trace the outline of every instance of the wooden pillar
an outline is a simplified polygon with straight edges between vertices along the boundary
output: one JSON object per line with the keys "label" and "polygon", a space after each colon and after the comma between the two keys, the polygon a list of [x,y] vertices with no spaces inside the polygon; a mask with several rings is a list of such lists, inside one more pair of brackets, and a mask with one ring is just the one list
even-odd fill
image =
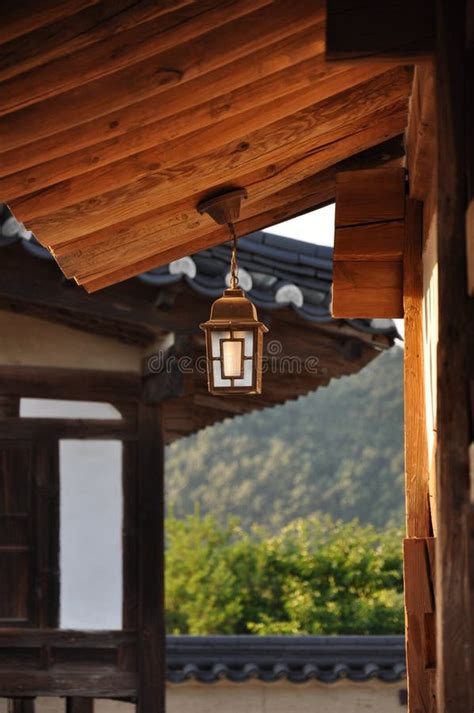
{"label": "wooden pillar", "polygon": [[157,404],[145,403],[143,399],[139,405],[138,418],[139,435],[138,440],[138,539],[139,565],[138,616],[138,696],[137,709],[138,713],[165,713],[165,682],[166,678],[165,655],[164,586],[164,477],[163,444],[161,422],[161,407]]}
{"label": "wooden pillar", "polygon": [[437,399],[438,457],[437,466],[437,587],[438,691],[439,709],[444,713],[471,713],[474,707],[470,685],[474,677],[472,652],[474,648],[468,621],[472,614],[467,594],[466,578],[468,574],[465,542],[467,509],[469,502],[469,468],[468,453],[470,438],[468,396],[474,361],[473,337],[474,323],[473,301],[468,296],[466,276],[466,225],[467,193],[465,164],[466,158],[466,132],[472,135],[473,127],[466,124],[467,95],[473,90],[466,74],[466,17],[467,3],[463,0],[448,2],[437,0],[437,34],[436,45],[438,145],[438,235],[439,287],[439,325]]}
{"label": "wooden pillar", "polygon": [[404,402],[406,525],[407,538],[404,543],[404,563],[408,705],[410,713],[432,713],[436,712],[435,679],[436,668],[434,615],[435,609],[433,576],[434,540],[432,534],[429,500],[429,473],[425,399],[423,352],[423,286],[422,263],[422,204],[412,199],[406,199],[405,222],[405,239],[403,265],[403,296],[405,333],[404,360]]}

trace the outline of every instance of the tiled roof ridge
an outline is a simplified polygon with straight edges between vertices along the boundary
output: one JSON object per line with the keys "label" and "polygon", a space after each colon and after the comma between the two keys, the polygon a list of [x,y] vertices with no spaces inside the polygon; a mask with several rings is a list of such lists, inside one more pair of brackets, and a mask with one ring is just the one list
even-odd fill
{"label": "tiled roof ridge", "polygon": [[333,683],[341,679],[362,682],[374,679],[387,683],[394,683],[406,677],[404,636],[255,636],[243,635],[239,636],[167,636],[167,678],[170,683],[183,683],[187,681],[195,681],[201,683],[215,683],[222,680],[241,683],[257,680],[268,683],[285,680],[291,683],[303,683],[315,680],[325,683]]}

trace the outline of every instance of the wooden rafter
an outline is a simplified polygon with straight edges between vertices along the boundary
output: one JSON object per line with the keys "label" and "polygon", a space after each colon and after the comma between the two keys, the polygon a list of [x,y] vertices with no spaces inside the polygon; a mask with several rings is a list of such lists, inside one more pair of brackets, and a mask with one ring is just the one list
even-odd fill
{"label": "wooden rafter", "polygon": [[196,212],[196,205],[210,190],[238,184],[249,192],[236,232],[241,235],[310,209],[320,202],[316,176],[328,181],[331,167],[404,132],[412,71],[402,67],[385,67],[377,63],[353,67],[343,63],[328,65],[324,59],[325,4],[321,0],[290,3],[285,0],[203,0],[202,4],[179,0],[155,4],[119,0],[113,13],[110,0],[93,3],[68,2],[62,11],[50,0],[50,13],[35,13],[20,33],[17,14],[11,9],[12,30],[0,44],[0,126],[0,196],[45,246],[50,247],[64,272],[91,292],[225,239],[224,231]]}

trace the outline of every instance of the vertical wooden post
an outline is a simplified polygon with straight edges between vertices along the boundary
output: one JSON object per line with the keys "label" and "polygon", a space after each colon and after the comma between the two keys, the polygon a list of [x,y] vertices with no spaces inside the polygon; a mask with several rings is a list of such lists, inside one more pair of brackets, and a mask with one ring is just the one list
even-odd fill
{"label": "vertical wooden post", "polygon": [[469,501],[469,469],[468,452],[470,437],[468,400],[469,378],[474,358],[473,340],[474,320],[473,301],[469,300],[466,281],[466,229],[465,222],[467,203],[465,162],[466,158],[466,131],[474,131],[465,124],[467,94],[473,91],[466,78],[466,56],[465,51],[467,3],[463,0],[448,2],[437,0],[437,37],[436,41],[438,144],[438,250],[439,272],[439,325],[437,403],[438,452],[437,473],[437,570],[438,696],[440,711],[448,713],[472,713],[473,707],[470,691],[470,682],[474,676],[472,651],[474,647],[469,630],[469,604],[466,592],[466,549],[464,545],[466,506]]}
{"label": "vertical wooden post", "polygon": [[403,265],[403,293],[405,334],[404,359],[405,459],[406,524],[407,538],[404,543],[404,557],[408,704],[410,713],[435,713],[436,701],[434,689],[435,663],[433,650],[435,605],[433,593],[432,570],[429,554],[433,547],[429,500],[429,473],[424,381],[423,342],[422,208],[422,204],[415,200],[406,199],[405,220],[405,239]]}
{"label": "vertical wooden post", "polygon": [[431,527],[429,507],[429,475],[424,382],[423,347],[423,286],[422,263],[422,204],[415,200],[406,199],[404,260],[403,265],[403,282],[404,326],[405,330],[404,343],[404,408],[405,442],[406,529],[408,537],[427,537],[431,535]]}
{"label": "vertical wooden post", "polygon": [[143,401],[139,404],[138,419],[139,435],[138,440],[138,472],[139,484],[138,507],[139,594],[138,609],[138,713],[165,713],[165,682],[166,678],[165,655],[164,586],[164,477],[163,444],[161,422],[161,406],[154,404],[150,405]]}

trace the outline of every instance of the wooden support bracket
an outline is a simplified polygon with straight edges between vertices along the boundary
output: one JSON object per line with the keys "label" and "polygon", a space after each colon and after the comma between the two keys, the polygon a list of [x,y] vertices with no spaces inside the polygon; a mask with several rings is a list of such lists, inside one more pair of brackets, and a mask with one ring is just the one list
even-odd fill
{"label": "wooden support bracket", "polygon": [[341,172],[336,177],[336,222],[334,255],[332,315],[337,318],[394,318],[403,316],[403,256],[405,237],[405,173],[402,167]]}

